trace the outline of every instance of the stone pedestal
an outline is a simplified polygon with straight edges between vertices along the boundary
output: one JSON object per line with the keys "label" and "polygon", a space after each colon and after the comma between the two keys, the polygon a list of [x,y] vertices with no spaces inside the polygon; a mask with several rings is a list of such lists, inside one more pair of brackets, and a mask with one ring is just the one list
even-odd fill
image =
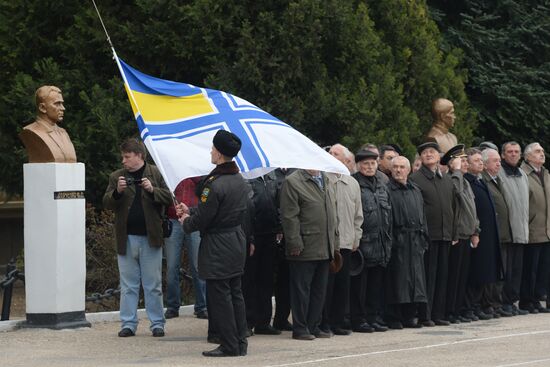
{"label": "stone pedestal", "polygon": [[85,317],[85,287],[86,273],[85,250],[85,166],[81,163],[29,163],[24,165],[24,246],[26,306],[26,327],[33,327],[58,329],[84,327],[90,326]]}

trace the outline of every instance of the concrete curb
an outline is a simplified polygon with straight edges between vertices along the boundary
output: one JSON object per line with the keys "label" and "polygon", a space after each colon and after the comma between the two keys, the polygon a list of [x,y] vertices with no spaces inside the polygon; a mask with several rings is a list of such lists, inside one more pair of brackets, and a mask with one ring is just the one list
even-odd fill
{"label": "concrete curb", "polygon": [[[91,323],[120,322],[119,311],[113,311],[111,312],[106,312],[86,313],[86,320]],[[22,327],[26,320],[24,319],[19,319],[17,320],[0,321],[0,332],[4,332],[13,331],[18,329]],[[179,312],[180,316],[192,316],[194,313],[194,305],[187,305],[185,306],[181,306]],[[147,315],[145,309],[138,309],[138,317],[141,321],[141,319],[146,319]]]}

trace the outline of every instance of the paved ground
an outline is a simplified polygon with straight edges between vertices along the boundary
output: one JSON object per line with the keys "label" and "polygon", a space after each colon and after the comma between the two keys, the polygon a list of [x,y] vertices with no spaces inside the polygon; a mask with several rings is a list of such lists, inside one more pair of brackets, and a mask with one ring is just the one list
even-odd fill
{"label": "paved ground", "polygon": [[267,366],[275,367],[292,366],[382,366],[386,367],[399,366],[487,366],[498,367],[525,366],[550,366],[550,314],[524,316],[441,327],[368,334],[359,334],[312,341],[294,341],[287,332],[279,336],[254,336],[249,339],[249,355],[245,357],[219,358],[206,358],[201,356],[201,351],[215,347],[205,341],[206,321],[189,316],[168,320],[166,338],[151,338],[146,322],[141,322],[137,336],[123,339],[116,336],[119,325],[113,322],[95,323],[88,329],[54,331],[42,329],[23,329],[12,331],[0,332],[0,366],[68,366],[72,367],[87,366]]}

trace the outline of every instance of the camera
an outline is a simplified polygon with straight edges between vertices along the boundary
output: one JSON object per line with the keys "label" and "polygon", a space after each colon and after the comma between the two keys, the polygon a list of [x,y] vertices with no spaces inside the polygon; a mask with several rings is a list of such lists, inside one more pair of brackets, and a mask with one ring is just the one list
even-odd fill
{"label": "camera", "polygon": [[129,186],[136,184],[136,185],[140,185],[141,183],[141,179],[135,179],[132,177],[125,177],[126,184]]}

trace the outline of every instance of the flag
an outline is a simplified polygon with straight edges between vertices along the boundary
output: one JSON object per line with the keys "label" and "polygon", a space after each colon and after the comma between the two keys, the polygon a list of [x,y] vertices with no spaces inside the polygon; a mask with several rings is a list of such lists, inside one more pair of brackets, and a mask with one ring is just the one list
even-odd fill
{"label": "flag", "polygon": [[231,131],[241,139],[242,147],[235,160],[245,178],[254,178],[265,174],[278,167],[310,169],[337,173],[350,174],[344,165],[302,134],[287,124],[245,100],[226,92],[198,87],[188,84],[159,79],[145,74],[133,68],[114,55],[120,70],[141,137],[162,174],[169,188],[173,191],[180,181],[186,178],[204,175],[210,172],[214,167],[210,160],[213,135],[220,129]]}

